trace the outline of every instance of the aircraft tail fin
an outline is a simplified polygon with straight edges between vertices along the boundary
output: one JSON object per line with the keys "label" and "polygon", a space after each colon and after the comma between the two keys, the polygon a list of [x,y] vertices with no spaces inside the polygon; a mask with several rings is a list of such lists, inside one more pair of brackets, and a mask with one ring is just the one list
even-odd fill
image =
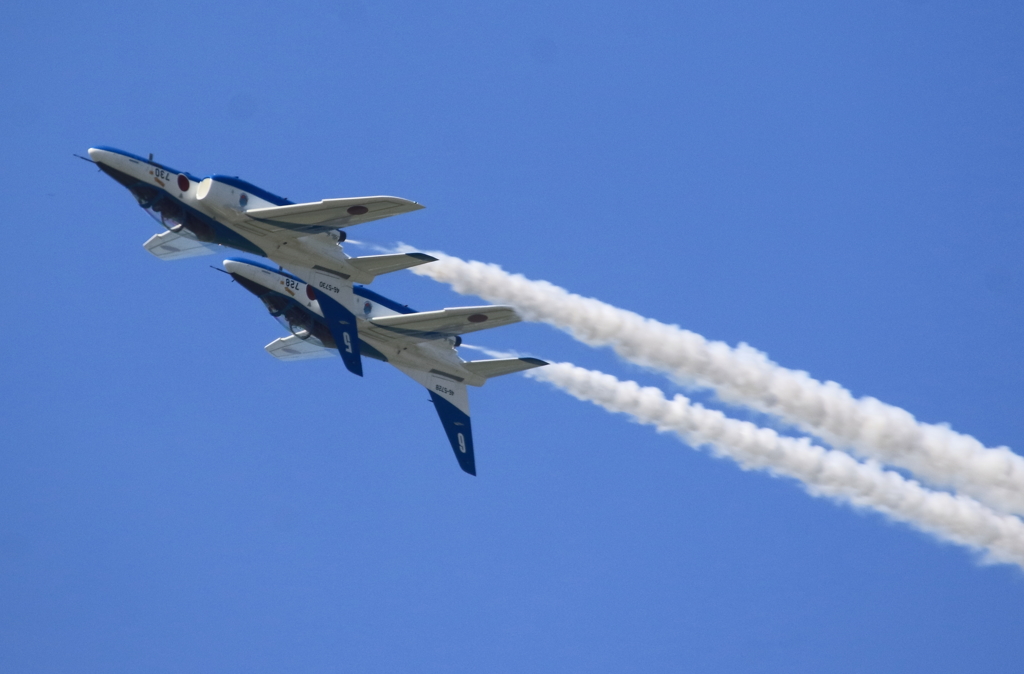
{"label": "aircraft tail fin", "polygon": [[[470,416],[447,398],[445,394],[428,389],[432,400],[461,469],[471,475],[476,475],[475,460]],[[447,384],[451,387],[461,387],[463,397],[465,397],[465,384]]]}
{"label": "aircraft tail fin", "polygon": [[471,475],[476,475],[475,461],[467,386],[461,379],[438,371],[424,371],[396,364],[395,367],[427,389],[461,469]]}
{"label": "aircraft tail fin", "polygon": [[310,285],[315,295],[345,365],[350,372],[359,376],[363,376],[360,352],[360,343],[355,315],[350,311],[328,295]]}

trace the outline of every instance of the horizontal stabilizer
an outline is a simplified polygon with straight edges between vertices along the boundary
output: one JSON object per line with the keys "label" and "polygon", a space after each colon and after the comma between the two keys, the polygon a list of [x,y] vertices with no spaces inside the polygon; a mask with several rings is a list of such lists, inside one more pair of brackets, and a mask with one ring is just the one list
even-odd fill
{"label": "horizontal stabilizer", "polygon": [[470,361],[462,364],[464,368],[477,375],[487,379],[547,365],[548,363],[542,360],[534,358],[511,358],[509,359],[501,359]]}
{"label": "horizontal stabilizer", "polygon": [[333,351],[317,345],[312,344],[293,335],[277,339],[265,347],[266,351],[278,359],[284,361],[295,361],[328,358],[335,356]]}
{"label": "horizontal stabilizer", "polygon": [[290,229],[312,233],[342,228],[424,208],[415,202],[393,196],[374,196],[323,200],[316,202],[264,208],[250,209],[244,213],[251,218]]}
{"label": "horizontal stabilizer", "polygon": [[153,236],[144,243],[145,249],[155,256],[163,260],[175,260],[207,255],[218,251],[219,246],[212,244],[207,244],[189,237],[167,231]]}
{"label": "horizontal stabilizer", "polygon": [[511,306],[485,306],[452,308],[434,311],[379,317],[371,319],[372,324],[404,335],[426,339],[438,339],[516,323],[521,320]]}
{"label": "horizontal stabilizer", "polygon": [[372,276],[380,275],[405,269],[426,263],[436,261],[437,258],[421,253],[410,253],[406,254],[393,254],[355,257],[347,260],[348,264]]}

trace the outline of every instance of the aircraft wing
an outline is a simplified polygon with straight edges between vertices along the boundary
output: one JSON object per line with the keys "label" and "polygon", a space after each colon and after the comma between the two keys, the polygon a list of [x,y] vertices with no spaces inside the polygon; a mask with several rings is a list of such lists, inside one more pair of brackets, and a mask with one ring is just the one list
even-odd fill
{"label": "aircraft wing", "polygon": [[315,233],[343,228],[425,208],[418,203],[397,197],[387,196],[363,197],[331,199],[305,203],[245,210],[247,216],[258,221],[288,229],[309,233]]}
{"label": "aircraft wing", "polygon": [[421,339],[438,339],[516,323],[521,320],[512,307],[504,306],[478,306],[443,309],[442,310],[372,318],[369,322],[374,326],[393,333]]}
{"label": "aircraft wing", "polygon": [[334,352],[330,350],[305,341],[293,335],[277,339],[266,346],[266,351],[276,358],[283,361],[295,361],[328,358],[334,357]]}
{"label": "aircraft wing", "polygon": [[154,235],[143,244],[146,250],[155,256],[163,260],[174,260],[206,255],[216,252],[221,247],[214,244],[207,244],[192,238],[166,231],[160,234]]}

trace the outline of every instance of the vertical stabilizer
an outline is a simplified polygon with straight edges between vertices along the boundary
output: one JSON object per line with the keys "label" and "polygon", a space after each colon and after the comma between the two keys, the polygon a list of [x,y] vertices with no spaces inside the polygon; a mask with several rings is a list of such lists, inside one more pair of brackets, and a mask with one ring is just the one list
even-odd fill
{"label": "vertical stabilizer", "polygon": [[323,292],[310,286],[313,291],[345,365],[350,372],[359,376],[363,376],[360,352],[360,345],[355,314]]}
{"label": "vertical stabilizer", "polygon": [[476,475],[475,461],[467,386],[463,383],[441,374],[411,368],[396,364],[395,367],[427,389],[461,469],[471,475]]}
{"label": "vertical stabilizer", "polygon": [[463,471],[471,475],[476,475],[475,461],[470,416],[447,399],[445,395],[434,391],[430,391],[431,400],[434,404],[459,464]]}

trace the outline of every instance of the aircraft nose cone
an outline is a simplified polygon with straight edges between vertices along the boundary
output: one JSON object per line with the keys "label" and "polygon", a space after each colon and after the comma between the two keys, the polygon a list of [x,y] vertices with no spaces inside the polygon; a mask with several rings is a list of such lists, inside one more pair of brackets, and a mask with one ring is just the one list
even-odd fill
{"label": "aircraft nose cone", "polygon": [[237,274],[241,272],[248,266],[241,262],[234,260],[228,259],[223,261],[224,268],[228,273],[233,274]]}
{"label": "aircraft nose cone", "polygon": [[133,189],[143,177],[141,167],[137,168],[127,160],[125,155],[107,149],[94,147],[88,149],[89,156],[99,169],[128,189]]}
{"label": "aircraft nose cone", "polygon": [[100,163],[104,163],[104,160],[111,154],[109,151],[103,150],[96,148],[89,148],[88,153],[89,157],[95,162]]}
{"label": "aircraft nose cone", "polygon": [[239,260],[225,259],[223,263],[224,268],[239,285],[255,295],[261,296],[267,293],[270,289],[267,285],[268,281],[260,275],[261,270],[258,266],[249,264]]}

